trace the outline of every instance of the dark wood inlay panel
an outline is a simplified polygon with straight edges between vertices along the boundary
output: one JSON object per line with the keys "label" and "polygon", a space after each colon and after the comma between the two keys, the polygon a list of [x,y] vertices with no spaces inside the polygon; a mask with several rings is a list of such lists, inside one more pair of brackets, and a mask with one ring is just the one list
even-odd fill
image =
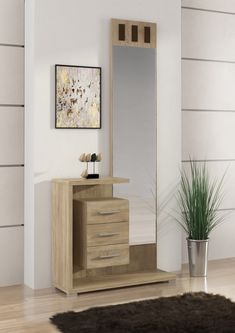
{"label": "dark wood inlay panel", "polygon": [[150,27],[144,27],[144,42],[146,43],[150,43],[151,41],[151,31]]}
{"label": "dark wood inlay panel", "polygon": [[132,25],[132,42],[138,42],[138,26],[136,25]]}
{"label": "dark wood inlay panel", "polygon": [[119,24],[119,40],[121,41],[125,41],[125,24]]}

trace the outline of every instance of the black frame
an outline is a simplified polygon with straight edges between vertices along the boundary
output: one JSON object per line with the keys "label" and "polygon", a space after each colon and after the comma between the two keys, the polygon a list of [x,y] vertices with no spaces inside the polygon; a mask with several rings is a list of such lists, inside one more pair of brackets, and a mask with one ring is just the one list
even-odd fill
{"label": "black frame", "polygon": [[[89,66],[68,65],[60,64],[56,64],[55,67],[55,129],[101,129],[102,119],[102,111],[101,113],[102,107],[102,69],[101,67]],[[92,68],[97,69],[99,70],[100,86],[100,126],[98,127],[58,127],[57,124],[57,67],[67,67],[86,68]]]}

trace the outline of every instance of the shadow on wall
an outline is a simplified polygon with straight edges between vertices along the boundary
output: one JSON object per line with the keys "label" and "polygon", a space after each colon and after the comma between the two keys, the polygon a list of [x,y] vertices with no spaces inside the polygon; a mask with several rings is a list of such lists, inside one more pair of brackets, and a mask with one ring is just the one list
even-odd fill
{"label": "shadow on wall", "polygon": [[43,181],[35,184],[35,288],[37,289],[51,287],[51,225],[52,227],[51,219],[51,181]]}
{"label": "shadow on wall", "polygon": [[102,37],[99,42],[98,57],[98,61],[97,66],[102,67],[101,86],[101,129],[98,130],[98,153],[101,153],[103,157],[101,165],[99,170],[101,175],[109,175],[109,166],[110,144],[110,108],[110,77],[109,73],[110,69],[109,62],[110,64],[110,50],[109,46],[110,34],[110,19],[100,19],[99,29],[100,29],[99,33]]}
{"label": "shadow on wall", "polygon": [[55,65],[51,65],[53,66],[50,66],[50,111],[51,109],[50,118],[50,125],[51,129],[55,129]]}

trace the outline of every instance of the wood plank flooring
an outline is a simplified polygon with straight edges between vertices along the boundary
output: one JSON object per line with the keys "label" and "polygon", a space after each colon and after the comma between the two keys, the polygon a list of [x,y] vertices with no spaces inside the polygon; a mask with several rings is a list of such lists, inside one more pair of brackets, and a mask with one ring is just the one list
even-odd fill
{"label": "wood plank flooring", "polygon": [[182,272],[177,274],[177,280],[167,283],[161,283],[143,286],[96,292],[72,296],[68,296],[54,289],[47,289],[34,291],[24,286],[19,286],[0,288],[0,333],[58,333],[55,327],[50,324],[49,319],[55,313],[73,310],[80,310],[95,306],[122,303],[143,299],[174,295],[185,292],[192,291],[203,291],[225,295],[235,301],[235,258],[215,261],[209,262],[208,278],[189,278],[187,265],[184,266]]}

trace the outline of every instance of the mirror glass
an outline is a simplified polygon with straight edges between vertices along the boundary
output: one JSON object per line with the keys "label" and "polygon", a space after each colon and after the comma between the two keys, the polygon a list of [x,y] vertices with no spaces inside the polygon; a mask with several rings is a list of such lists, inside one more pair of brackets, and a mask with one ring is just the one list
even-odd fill
{"label": "mirror glass", "polygon": [[152,48],[146,48],[122,46],[113,46],[112,54],[113,68],[113,176],[119,176],[129,178],[130,182],[128,185],[116,187],[114,195],[127,198],[130,202],[130,244],[144,244],[156,242],[156,143],[156,50]]}

